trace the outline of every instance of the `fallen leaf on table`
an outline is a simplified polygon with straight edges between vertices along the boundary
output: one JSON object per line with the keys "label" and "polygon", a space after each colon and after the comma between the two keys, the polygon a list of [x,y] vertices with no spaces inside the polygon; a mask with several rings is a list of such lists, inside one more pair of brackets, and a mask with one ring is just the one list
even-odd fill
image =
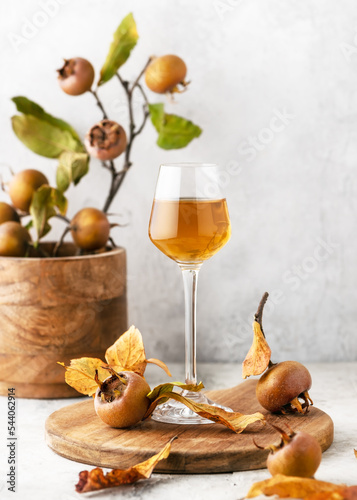
{"label": "fallen leaf on table", "polygon": [[340,489],[333,492],[318,492],[308,496],[303,500],[357,500],[357,486],[352,486],[350,487],[344,487]]}
{"label": "fallen leaf on table", "polygon": [[144,374],[148,362],[159,365],[170,377],[171,375],[167,366],[162,361],[152,358],[147,361],[141,333],[135,326],[131,326],[128,331],[121,335],[115,343],[106,350],[105,357],[108,365],[117,371],[134,371],[140,375]]}
{"label": "fallen leaf on table", "polygon": [[[343,492],[348,488],[344,485],[337,485],[332,483],[320,481],[315,479],[287,476],[279,474],[265,480],[254,484],[250,489],[246,498],[252,498],[261,495],[271,496],[272,495],[277,495],[282,498],[296,498],[308,500],[323,500],[327,499],[340,500],[344,500]],[[316,496],[316,494],[328,494],[331,496]],[[352,500],[353,497],[345,497]]]}
{"label": "fallen leaf on table", "polygon": [[243,363],[243,370],[242,375],[244,379],[250,376],[255,375],[259,375],[263,373],[268,366],[271,356],[271,350],[266,340],[264,335],[260,324],[255,320],[253,323],[253,327],[254,335],[253,342],[251,346]]}
{"label": "fallen leaf on table", "polygon": [[245,415],[238,412],[229,412],[221,408],[212,405],[197,403],[175,392],[169,391],[160,393],[159,396],[154,399],[150,405],[147,412],[144,417],[143,420],[150,416],[158,404],[160,404],[168,399],[174,399],[184,404],[195,413],[216,423],[222,424],[237,433],[241,433],[248,425],[254,422],[259,421],[265,422],[265,417],[259,412],[249,415]]}
{"label": "fallen leaf on table", "polygon": [[357,450],[355,449],[354,448],[354,452],[356,459],[357,457]]}
{"label": "fallen leaf on table", "polygon": [[104,475],[102,468],[96,468],[90,471],[83,471],[79,473],[79,481],[75,487],[77,492],[82,493],[99,490],[136,482],[142,479],[148,479],[151,475],[158,462],[168,457],[171,449],[171,442],[178,437],[175,436],[170,440],[160,452],[147,460],[125,470],[119,469],[114,469]]}

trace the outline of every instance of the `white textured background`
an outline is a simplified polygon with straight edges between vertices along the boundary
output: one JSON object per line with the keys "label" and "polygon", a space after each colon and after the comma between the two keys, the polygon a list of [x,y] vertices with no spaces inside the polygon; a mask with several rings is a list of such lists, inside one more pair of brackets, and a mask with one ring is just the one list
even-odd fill
{"label": "white textured background", "polygon": [[[65,95],[57,86],[55,69],[61,66],[62,57],[81,56],[90,59],[98,72],[105,59],[113,33],[123,17],[133,11],[140,36],[139,43],[121,72],[124,78],[133,78],[151,54],[176,53],[185,59],[191,84],[189,91],[178,97],[175,105],[167,104],[167,110],[190,118],[205,130],[187,149],[170,152],[164,151],[155,146],[156,134],[150,122],[135,144],[133,152],[134,164],[111,210],[123,214],[130,226],[112,231],[116,242],[128,249],[129,320],[142,330],[148,355],[168,360],[183,360],[183,293],[179,269],[151,244],[147,236],[147,226],[159,164],[168,161],[205,161],[219,163],[227,169],[227,193],[233,232],[230,243],[202,268],[199,286],[198,319],[199,361],[242,360],[251,342],[251,319],[265,289],[271,293],[263,324],[276,360],[290,358],[302,360],[357,360],[356,230],[357,96],[357,5],[355,0],[180,0],[174,2],[161,0],[61,0],[13,0],[0,5],[1,66],[0,93],[0,163],[12,165],[13,169],[39,168],[54,182],[56,162],[32,154],[15,137],[10,126],[10,116],[15,113],[11,96],[24,95],[37,102],[49,112],[70,122],[82,135],[101,116],[90,94],[75,98]],[[69,190],[69,216],[85,205],[101,207],[109,180],[109,174],[93,161],[90,173],[77,188]],[[99,90],[111,118],[126,124],[125,99],[114,79]],[[57,12],[51,17],[46,16],[44,6],[55,3]],[[42,24],[30,34],[28,22]],[[161,101],[160,97],[149,92],[151,101]],[[57,236],[62,230],[60,222],[55,229]]]}

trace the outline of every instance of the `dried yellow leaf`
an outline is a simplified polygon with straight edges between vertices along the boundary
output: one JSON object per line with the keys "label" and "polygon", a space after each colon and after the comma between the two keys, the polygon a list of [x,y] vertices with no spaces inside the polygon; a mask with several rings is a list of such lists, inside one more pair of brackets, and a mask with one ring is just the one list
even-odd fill
{"label": "dried yellow leaf", "polygon": [[254,335],[252,344],[243,363],[242,375],[244,379],[250,376],[255,375],[259,375],[263,373],[266,369],[268,367],[271,356],[271,350],[266,340],[262,331],[261,326],[257,321],[253,321],[253,329]]}
{"label": "dried yellow leaf", "polygon": [[107,366],[105,362],[97,358],[82,357],[77,359],[72,359],[69,366],[67,366],[61,362],[57,362],[66,368],[65,379],[66,383],[81,393],[90,396],[94,395],[98,387],[98,385],[95,380],[96,369],[98,373],[98,378],[102,383],[109,375],[109,371],[103,367]]}
{"label": "dried yellow leaf", "polygon": [[160,452],[147,460],[125,470],[115,469],[104,475],[102,468],[96,468],[90,471],[82,471],[79,475],[79,481],[76,486],[76,491],[80,493],[84,493],[126,484],[131,484],[141,479],[148,479],[151,475],[158,462],[168,457],[171,449],[171,444],[175,437],[170,440]]}
{"label": "dried yellow leaf", "polygon": [[[277,495],[282,498],[293,498],[304,499],[316,493],[329,492],[338,494],[345,489],[345,485],[338,485],[309,478],[286,476],[279,474],[265,480],[254,484],[250,489],[246,498],[252,498],[261,495],[271,496],[272,495]],[[337,495],[335,500],[340,500]]]}
{"label": "dried yellow leaf", "polygon": [[141,333],[135,326],[131,326],[128,331],[122,334],[114,344],[107,349],[105,356],[108,364],[117,371],[133,371],[141,375],[144,373],[146,366],[146,358],[144,346]]}
{"label": "dried yellow leaf", "polygon": [[236,433],[240,433],[250,424],[257,421],[261,421],[265,423],[265,418],[262,413],[257,412],[253,414],[247,415],[237,412],[229,412],[221,408],[212,405],[197,403],[185,397],[178,393],[170,391],[165,392],[161,392],[155,400],[151,403],[147,412],[144,417],[144,419],[150,416],[158,404],[169,399],[174,399],[184,404],[195,413],[216,423],[222,424]]}

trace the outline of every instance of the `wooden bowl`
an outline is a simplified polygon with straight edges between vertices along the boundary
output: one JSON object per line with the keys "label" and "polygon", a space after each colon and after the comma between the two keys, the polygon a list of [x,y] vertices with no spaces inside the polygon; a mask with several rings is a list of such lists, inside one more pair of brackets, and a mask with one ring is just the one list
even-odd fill
{"label": "wooden bowl", "polygon": [[[16,397],[37,398],[58,398],[79,396],[79,393],[67,385],[64,380],[65,370],[56,361],[69,363],[70,359],[86,356],[104,358],[105,351],[127,328],[126,271],[126,251],[122,248],[118,248],[93,255],[76,256],[74,244],[64,243],[57,258],[22,258],[0,257],[0,395],[6,395],[9,387],[14,387]],[[52,250],[54,243],[48,243],[43,247],[47,252]]]}

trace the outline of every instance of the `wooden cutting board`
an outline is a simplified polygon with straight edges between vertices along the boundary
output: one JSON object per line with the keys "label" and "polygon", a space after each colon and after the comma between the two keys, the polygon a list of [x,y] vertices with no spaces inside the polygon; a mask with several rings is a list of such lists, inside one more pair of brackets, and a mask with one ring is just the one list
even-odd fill
{"label": "wooden cutting board", "polygon": [[[102,422],[95,414],[93,400],[89,399],[65,407],[51,414],[46,421],[46,441],[50,448],[63,457],[83,463],[103,467],[124,469],[147,459],[156,453],[174,436],[179,436],[172,444],[171,452],[168,458],[158,464],[154,472],[177,473],[208,473],[229,472],[264,468],[268,451],[257,449],[253,442],[253,437],[260,446],[279,443],[280,438],[276,431],[268,425],[264,426],[258,422],[250,425],[243,433],[238,435],[219,424],[195,425],[181,425],[160,423],[150,419],[130,429],[113,429]],[[234,410],[244,413],[252,413],[259,411],[266,415],[269,422],[284,428],[286,422],[294,431],[303,430],[315,436],[324,451],[330,446],[333,440],[333,421],[327,414],[313,406],[307,415],[272,415],[260,407],[255,396],[256,380],[249,380],[235,387],[219,391],[207,391],[210,398],[230,407]]]}

